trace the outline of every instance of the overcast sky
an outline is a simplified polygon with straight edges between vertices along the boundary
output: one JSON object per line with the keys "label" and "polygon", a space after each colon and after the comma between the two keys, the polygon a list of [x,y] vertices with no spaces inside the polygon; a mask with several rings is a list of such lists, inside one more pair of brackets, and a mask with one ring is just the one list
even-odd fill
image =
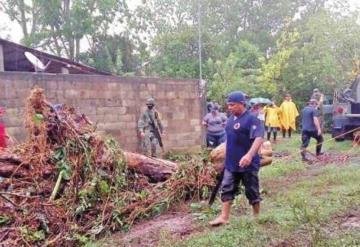
{"label": "overcast sky", "polygon": [[[15,42],[19,42],[22,37],[22,34],[20,26],[15,22],[10,21],[10,20],[7,16],[7,15],[2,12],[0,12],[0,36],[1,38],[5,38],[9,37],[10,40]],[[360,8],[360,0],[344,0],[348,2],[355,8]],[[137,6],[142,0],[130,0],[128,4],[130,8],[133,8]],[[8,1],[6,0],[0,0],[0,2],[3,1]]]}

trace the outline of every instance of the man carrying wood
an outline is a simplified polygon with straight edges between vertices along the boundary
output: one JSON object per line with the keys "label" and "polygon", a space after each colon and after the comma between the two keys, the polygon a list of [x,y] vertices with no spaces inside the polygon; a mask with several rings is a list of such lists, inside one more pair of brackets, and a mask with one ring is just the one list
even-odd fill
{"label": "man carrying wood", "polygon": [[228,109],[231,114],[226,126],[226,133],[227,139],[226,143],[225,166],[224,174],[221,184],[221,192],[222,210],[220,215],[214,220],[208,223],[212,226],[216,226],[228,223],[229,220],[231,204],[234,199],[241,181],[245,188],[245,194],[253,209],[253,213],[256,217],[260,211],[260,199],[258,173],[260,165],[260,159],[258,151],[263,141],[264,128],[260,120],[251,114],[246,108],[245,95],[240,91],[236,91],[229,94],[227,100]]}
{"label": "man carrying wood", "polygon": [[310,143],[310,139],[312,138],[316,139],[317,143],[316,150],[316,154],[317,156],[322,154],[321,151],[323,140],[322,132],[319,117],[319,113],[317,109],[318,101],[315,99],[310,99],[307,106],[303,109],[301,113],[302,121],[302,138],[301,155],[303,160],[305,161],[307,160],[306,155],[306,149]]}
{"label": "man carrying wood", "polygon": [[[148,98],[146,103],[147,107],[146,111],[142,113],[138,121],[138,129],[141,139],[141,143],[143,154],[152,157],[156,157],[156,149],[158,143],[162,149],[163,147],[162,140],[161,138],[163,134],[163,126],[159,117],[159,113],[154,109],[155,105],[155,100],[152,98]],[[151,151],[149,153],[149,146]]]}

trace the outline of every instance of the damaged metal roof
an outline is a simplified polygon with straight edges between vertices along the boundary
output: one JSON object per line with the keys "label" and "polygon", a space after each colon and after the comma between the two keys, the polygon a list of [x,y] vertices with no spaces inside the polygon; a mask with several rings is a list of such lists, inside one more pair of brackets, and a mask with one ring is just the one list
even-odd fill
{"label": "damaged metal roof", "polygon": [[47,73],[54,73],[85,74],[110,75],[112,74],[106,72],[100,71],[95,68],[79,63],[72,61],[72,60],[56,56],[34,49],[0,38],[0,44],[3,50],[3,55],[4,71],[14,71],[35,72],[35,68],[24,55],[25,52],[29,52],[36,56],[44,64],[49,64],[44,72]]}

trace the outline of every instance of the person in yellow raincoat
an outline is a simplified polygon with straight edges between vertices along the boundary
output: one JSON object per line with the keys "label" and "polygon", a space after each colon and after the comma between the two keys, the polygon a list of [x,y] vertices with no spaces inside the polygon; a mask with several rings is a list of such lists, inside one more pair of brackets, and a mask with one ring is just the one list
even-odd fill
{"label": "person in yellow raincoat", "polygon": [[299,115],[299,113],[296,106],[292,101],[290,94],[286,94],[283,102],[280,106],[281,115],[280,120],[283,135],[284,139],[287,131],[288,133],[288,137],[291,138],[291,136],[292,130],[296,130],[296,119]]}
{"label": "person in yellow raincoat", "polygon": [[265,118],[265,125],[267,129],[267,140],[270,140],[271,134],[272,132],[273,134],[273,141],[276,142],[277,132],[280,127],[280,118],[281,112],[279,107],[275,105],[277,104],[273,100],[272,104],[269,105],[264,108]]}

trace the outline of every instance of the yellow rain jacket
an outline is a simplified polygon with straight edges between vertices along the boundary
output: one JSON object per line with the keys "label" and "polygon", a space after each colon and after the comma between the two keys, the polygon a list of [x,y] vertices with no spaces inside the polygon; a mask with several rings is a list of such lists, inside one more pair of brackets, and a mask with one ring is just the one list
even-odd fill
{"label": "yellow rain jacket", "polygon": [[280,108],[281,114],[280,120],[282,129],[288,130],[291,128],[292,130],[296,130],[296,125],[295,121],[297,116],[299,116],[299,113],[295,104],[291,101],[285,101],[281,104]]}
{"label": "yellow rain jacket", "polygon": [[281,112],[279,107],[275,106],[268,106],[264,108],[265,116],[265,125],[268,127],[273,127],[278,128],[281,126],[280,123],[280,118]]}

